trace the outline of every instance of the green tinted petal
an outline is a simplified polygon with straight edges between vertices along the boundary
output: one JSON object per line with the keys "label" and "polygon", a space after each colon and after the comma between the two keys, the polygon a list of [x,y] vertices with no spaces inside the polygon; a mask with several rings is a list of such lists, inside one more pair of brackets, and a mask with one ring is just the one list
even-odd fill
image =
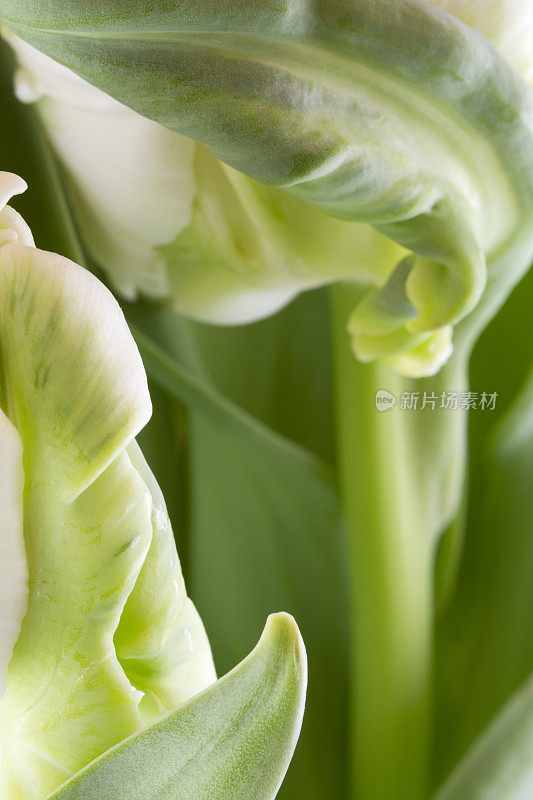
{"label": "green tinted petal", "polygon": [[[3,544],[9,544],[13,583],[5,597],[19,612],[26,583],[17,526],[23,525],[29,582],[28,604],[9,666],[5,693],[0,705],[0,794],[13,800],[40,800],[106,749],[143,726],[145,716],[159,715],[165,707],[186,699],[214,680],[212,661],[203,628],[187,599],[170,528],[159,490],[134,444],[134,436],[149,419],[151,408],[143,365],[117,302],[94,276],[64,258],[23,245],[7,243],[0,248],[0,284],[1,400],[5,422],[1,434],[8,445],[4,467],[10,473],[2,487],[11,502],[11,518],[6,514]],[[127,658],[132,654],[147,661],[145,682],[137,681]],[[115,650],[114,637],[124,612],[124,622],[116,638],[125,649],[123,662]],[[16,614],[5,620],[16,633]],[[22,490],[21,455],[24,469],[23,497],[16,494]],[[161,704],[151,702],[160,690]],[[143,639],[152,628],[152,640]]]}
{"label": "green tinted petal", "polygon": [[290,301],[299,291],[344,277],[375,283],[388,273],[398,256],[398,247],[366,226],[336,220],[280,190],[263,186],[221,163],[200,145],[143,118],[16,37],[9,36],[20,63],[15,85],[20,100],[36,102],[38,112],[66,177],[80,231],[92,260],[101,267],[121,294],[130,300],[138,294],[166,300],[177,310],[195,318],[222,324],[242,323],[267,316]]}
{"label": "green tinted petal", "polygon": [[150,415],[150,403],[141,361],[114,300],[94,277],[65,259],[27,247],[7,244],[0,249],[0,337],[2,344],[5,409],[22,440],[24,468],[24,531],[29,573],[29,605],[9,668],[5,695],[0,705],[2,768],[0,782],[3,796],[18,799],[43,796],[103,750],[139,727],[138,694],[132,689],[115,656],[112,637],[125,602],[140,569],[151,540],[149,493],[123,449]]}
{"label": "green tinted petal", "polygon": [[307,665],[304,646],[293,619],[287,614],[271,615],[256,649],[238,666],[205,692],[141,733],[129,739],[104,755],[52,796],[48,800],[103,800],[119,797],[158,800],[273,800],[282,780],[295,747],[301,725],[307,677]]}
{"label": "green tinted petal", "polygon": [[[473,311],[483,295],[487,269],[501,300],[509,287],[498,283],[504,271],[501,260],[513,250],[513,281],[528,267],[533,251],[530,220],[533,204],[532,96],[525,84],[488,43],[452,17],[420,0],[331,0],[327,3],[240,1],[214,6],[204,0],[168,4],[158,9],[141,1],[91,5],[89,12],[79,0],[67,0],[51,8],[33,3],[7,2],[3,20],[13,31],[140,113],[208,146],[217,158],[258,181],[279,188],[339,218],[369,223],[417,256],[404,288],[417,316],[399,327],[408,334],[403,351],[420,346],[419,335],[453,325]],[[273,285],[268,311],[290,298],[290,287]],[[186,238],[180,251],[178,236],[178,261],[185,264],[194,247]],[[239,281],[228,279],[228,297],[239,293]],[[385,274],[379,269],[379,284],[394,270],[394,260]],[[357,280],[361,276],[356,266],[350,276]],[[218,270],[229,273],[219,257]],[[292,294],[306,286],[292,286]],[[248,271],[254,263],[244,258]]]}
{"label": "green tinted petal", "polygon": [[152,539],[149,551],[135,586],[127,602],[114,638],[118,658],[132,684],[145,693],[140,709],[148,720],[154,713],[158,716],[164,711],[173,709],[214,681],[216,677],[208,641],[200,618],[193,604],[187,596],[168,515],[162,494],[135,441],[128,448],[130,459],[152,495]]}

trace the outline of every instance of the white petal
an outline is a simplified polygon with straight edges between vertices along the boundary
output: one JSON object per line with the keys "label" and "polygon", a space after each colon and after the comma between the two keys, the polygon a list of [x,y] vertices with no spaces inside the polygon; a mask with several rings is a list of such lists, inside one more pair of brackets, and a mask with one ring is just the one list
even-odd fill
{"label": "white petal", "polygon": [[0,172],[0,211],[4,208],[13,195],[22,194],[27,188],[27,184],[23,179],[14,173],[6,172]]}
{"label": "white petal", "polygon": [[28,602],[28,576],[23,531],[23,496],[24,478],[22,460],[22,445],[19,433],[0,409],[0,616],[0,698],[4,694],[7,670],[14,646],[18,638]]}
{"label": "white petal", "polygon": [[9,36],[9,41],[16,51],[21,67],[17,74],[16,85],[18,98],[26,102],[46,98],[39,107],[50,141],[69,179],[85,244],[95,262],[110,273],[111,280],[124,296],[133,299],[139,291],[151,296],[162,297],[168,294],[165,262],[157,248],[173,241],[190,222],[195,191],[193,168],[194,143],[146,119],[89,84],[69,70],[16,37]]}

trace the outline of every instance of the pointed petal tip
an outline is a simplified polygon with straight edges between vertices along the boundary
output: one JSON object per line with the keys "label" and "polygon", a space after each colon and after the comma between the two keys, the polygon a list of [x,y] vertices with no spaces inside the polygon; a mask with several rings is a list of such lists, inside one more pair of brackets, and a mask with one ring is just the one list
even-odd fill
{"label": "pointed petal tip", "polygon": [[258,644],[258,648],[264,645],[277,648],[280,652],[285,653],[292,651],[296,671],[305,690],[307,682],[307,655],[305,645],[297,623],[293,616],[286,612],[276,612],[268,616],[262,636]]}

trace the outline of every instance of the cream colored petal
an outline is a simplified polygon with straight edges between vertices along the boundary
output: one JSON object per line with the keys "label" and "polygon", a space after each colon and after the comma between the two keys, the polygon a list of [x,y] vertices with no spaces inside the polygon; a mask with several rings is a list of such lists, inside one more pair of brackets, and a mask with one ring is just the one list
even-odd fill
{"label": "cream colored petal", "polygon": [[23,532],[23,495],[24,477],[22,459],[22,443],[17,431],[4,413],[0,409],[0,600],[0,699],[4,694],[8,665],[11,658],[14,646],[19,636],[23,618],[26,612],[28,600],[28,575]]}

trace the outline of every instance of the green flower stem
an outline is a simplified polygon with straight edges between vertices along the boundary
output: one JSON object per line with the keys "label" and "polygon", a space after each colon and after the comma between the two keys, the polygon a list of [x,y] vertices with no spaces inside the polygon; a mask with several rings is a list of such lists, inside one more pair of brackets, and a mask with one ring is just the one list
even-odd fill
{"label": "green flower stem", "polygon": [[359,297],[358,289],[342,285],[332,288],[336,385],[339,470],[349,542],[353,621],[352,644],[353,728],[350,760],[356,800],[397,800],[399,795],[417,800],[426,797],[431,683],[433,600],[433,549],[423,522],[417,488],[416,469],[411,453],[412,414],[398,409],[381,412],[376,409],[375,392],[384,388],[399,397],[408,381],[381,365],[363,365],[354,358],[346,330],[347,319]]}

